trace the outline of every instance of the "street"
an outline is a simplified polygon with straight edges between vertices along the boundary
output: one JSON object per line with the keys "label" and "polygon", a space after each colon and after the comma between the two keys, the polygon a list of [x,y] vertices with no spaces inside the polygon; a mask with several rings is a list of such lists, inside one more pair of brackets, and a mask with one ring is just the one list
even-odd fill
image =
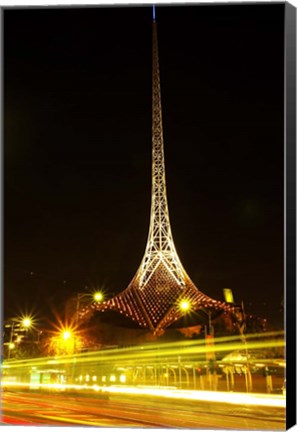
{"label": "street", "polygon": [[52,425],[116,427],[179,428],[265,430],[285,430],[285,409],[281,407],[254,406],[241,404],[233,405],[222,402],[196,401],[160,398],[152,396],[144,396],[140,397],[124,394],[110,394],[108,400],[102,398],[98,395],[72,396],[59,393],[51,394],[45,394],[18,392],[4,392],[2,396],[2,424],[29,425],[35,426],[40,425]]}

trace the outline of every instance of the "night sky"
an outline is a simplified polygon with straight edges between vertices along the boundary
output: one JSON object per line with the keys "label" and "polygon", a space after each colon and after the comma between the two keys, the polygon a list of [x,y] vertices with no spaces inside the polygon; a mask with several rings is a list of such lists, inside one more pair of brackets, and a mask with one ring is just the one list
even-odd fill
{"label": "night sky", "polygon": [[[30,310],[47,316],[53,307],[61,307],[67,298],[86,288],[103,287],[107,295],[120,292],[128,286],[141,261],[145,248],[149,225],[151,182],[151,7],[98,8],[12,9],[4,11],[4,311],[6,317]],[[283,29],[284,5],[266,4],[262,5],[215,5],[157,7],[167,189],[171,225],[176,248],[184,267],[198,288],[211,297],[223,300],[223,288],[232,288],[236,301],[244,300],[247,311],[265,316],[277,324],[281,322],[280,308],[283,297],[283,141]]]}

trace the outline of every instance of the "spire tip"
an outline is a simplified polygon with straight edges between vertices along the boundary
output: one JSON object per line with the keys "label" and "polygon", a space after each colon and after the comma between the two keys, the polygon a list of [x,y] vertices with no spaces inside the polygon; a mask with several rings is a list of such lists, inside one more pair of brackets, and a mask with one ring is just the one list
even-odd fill
{"label": "spire tip", "polygon": [[155,5],[153,5],[153,19],[154,23],[156,20],[155,7]]}

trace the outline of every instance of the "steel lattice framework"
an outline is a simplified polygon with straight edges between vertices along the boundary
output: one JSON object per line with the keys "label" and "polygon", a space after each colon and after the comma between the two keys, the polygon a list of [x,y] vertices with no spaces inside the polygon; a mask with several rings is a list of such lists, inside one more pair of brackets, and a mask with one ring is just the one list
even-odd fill
{"label": "steel lattice framework", "polygon": [[174,245],[170,224],[167,200],[165,173],[163,134],[159,63],[157,33],[157,25],[154,18],[153,23],[153,58],[152,81],[152,195],[149,233],[145,252],[140,266],[128,287],[122,292],[113,298],[105,301],[101,304],[94,304],[82,311],[82,315],[86,314],[90,308],[97,310],[113,309],[136,321],[140,326],[150,329],[153,333],[158,334],[188,311],[183,311],[180,306],[182,301],[188,303],[192,311],[202,309],[229,309],[228,305],[222,302],[214,300],[202,293],[194,284],[182,266]]}

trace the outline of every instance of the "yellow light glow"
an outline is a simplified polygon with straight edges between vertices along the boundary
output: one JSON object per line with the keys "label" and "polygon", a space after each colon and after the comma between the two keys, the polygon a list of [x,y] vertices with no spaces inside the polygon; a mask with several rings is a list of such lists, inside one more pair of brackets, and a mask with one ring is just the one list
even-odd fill
{"label": "yellow light glow", "polygon": [[17,316],[16,319],[21,328],[26,330],[30,329],[34,329],[36,326],[36,316],[31,312],[25,312],[27,313],[23,313]]}
{"label": "yellow light glow", "polygon": [[126,381],[126,375],[122,374],[120,376],[120,381],[121,383],[125,383]]}
{"label": "yellow light glow", "polygon": [[100,292],[95,292],[93,296],[94,300],[97,302],[101,302],[103,299],[103,294]]}
{"label": "yellow light glow", "polygon": [[101,387],[102,391],[114,393],[135,394],[144,395],[164,397],[177,399],[196,400],[214,402],[222,402],[231,404],[264,406],[281,407],[285,408],[286,404],[286,398],[282,395],[251,394],[239,393],[222,392],[204,391],[169,389],[142,388],[110,386],[108,387]]}
{"label": "yellow light glow", "polygon": [[13,343],[9,343],[9,349],[14,349],[15,348],[15,344]]}
{"label": "yellow light glow", "polygon": [[25,317],[24,319],[23,317],[22,323],[23,327],[27,329],[31,327],[32,325],[32,319],[29,317]]}
{"label": "yellow light glow", "polygon": [[231,289],[227,288],[223,289],[225,300],[228,303],[234,303],[233,293]]}
{"label": "yellow light glow", "polygon": [[182,300],[180,303],[180,309],[183,311],[187,311],[190,309],[190,305],[191,306],[189,301],[187,300]]}
{"label": "yellow light glow", "polygon": [[64,340],[68,340],[70,339],[72,335],[70,331],[68,330],[67,330],[63,332],[62,336]]}

